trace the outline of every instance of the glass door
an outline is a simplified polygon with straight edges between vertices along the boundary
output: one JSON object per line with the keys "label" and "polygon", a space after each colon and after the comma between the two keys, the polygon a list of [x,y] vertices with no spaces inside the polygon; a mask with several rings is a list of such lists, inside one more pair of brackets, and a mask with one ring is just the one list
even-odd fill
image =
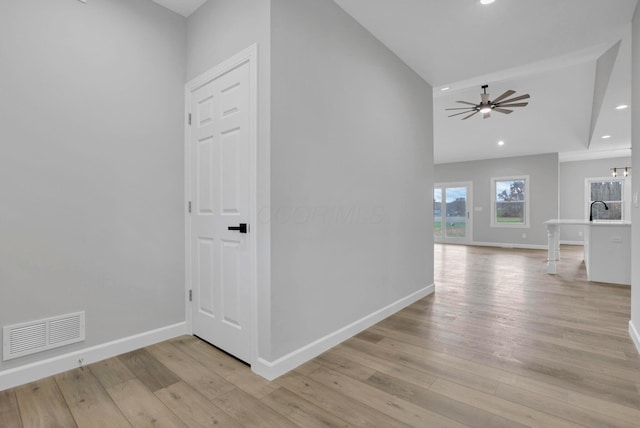
{"label": "glass door", "polygon": [[471,209],[471,182],[467,183],[450,183],[436,184],[434,187],[433,197],[434,203],[434,240],[437,242],[471,242],[471,223],[470,219]]}

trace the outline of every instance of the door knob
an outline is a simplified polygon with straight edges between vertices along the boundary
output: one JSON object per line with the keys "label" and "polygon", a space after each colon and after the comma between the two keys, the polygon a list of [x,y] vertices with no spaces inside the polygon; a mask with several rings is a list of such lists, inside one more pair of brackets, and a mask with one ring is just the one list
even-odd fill
{"label": "door knob", "polygon": [[240,232],[245,234],[248,233],[248,225],[245,223],[240,223],[239,226],[230,226],[229,225],[228,230],[236,230]]}

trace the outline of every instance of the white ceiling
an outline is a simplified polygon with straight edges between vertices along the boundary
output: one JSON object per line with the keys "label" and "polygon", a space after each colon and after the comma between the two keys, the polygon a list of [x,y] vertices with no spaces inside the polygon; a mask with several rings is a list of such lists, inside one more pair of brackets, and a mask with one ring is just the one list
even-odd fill
{"label": "white ceiling", "polygon": [[151,0],[185,17],[188,17],[208,0]]}
{"label": "white ceiling", "polygon": [[[565,160],[630,155],[631,127],[630,109],[615,110],[619,104],[630,105],[631,69],[630,24],[638,0],[496,0],[493,4],[484,6],[477,0],[333,0],[434,87],[434,156],[437,163],[554,152],[559,152]],[[463,122],[461,116],[449,118],[445,108],[455,107],[458,100],[479,102],[482,84],[488,84],[492,99],[509,89],[515,90],[517,95],[529,93],[531,98],[527,107],[515,109],[509,116],[494,112],[488,120],[477,115]],[[600,108],[593,109],[596,77],[596,60],[621,39],[621,44],[610,79],[608,75],[598,77],[608,83]],[[189,16],[207,0],[152,0],[184,16]],[[504,147],[496,145],[499,140],[505,141]],[[610,139],[602,139],[602,135],[611,135]],[[452,88],[444,93],[443,87]]]}
{"label": "white ceiling", "polygon": [[[434,154],[437,163],[553,152],[560,152],[566,158],[600,156],[608,151],[613,154],[630,153],[630,110],[615,111],[615,105],[630,104],[630,24],[637,0],[496,0],[493,4],[484,6],[477,0],[334,0],[434,87]],[[494,112],[488,120],[477,116],[464,121],[459,117],[448,118],[444,108],[457,107],[456,100],[479,102],[482,84],[488,84],[492,99],[508,89],[531,94],[529,106],[517,109],[509,116]],[[623,40],[613,71],[591,139],[591,120],[597,59],[619,40]],[[613,136],[606,141],[599,138],[605,134]],[[503,147],[496,146],[499,140],[506,141]],[[446,93],[439,90],[443,87],[451,87]]]}

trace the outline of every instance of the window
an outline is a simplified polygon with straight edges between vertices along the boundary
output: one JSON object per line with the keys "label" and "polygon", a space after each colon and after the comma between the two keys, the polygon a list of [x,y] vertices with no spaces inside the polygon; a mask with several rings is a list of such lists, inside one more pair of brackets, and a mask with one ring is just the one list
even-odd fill
{"label": "window", "polygon": [[529,176],[520,176],[518,177],[512,177],[492,178],[491,182],[492,188],[492,227],[529,227]]}
{"label": "window", "polygon": [[602,203],[593,205],[593,220],[624,220],[624,195],[625,197],[624,187],[625,179],[621,178],[617,179],[608,177],[609,178],[587,178],[586,182],[587,210],[585,219],[588,219],[590,215],[589,210],[593,201],[604,201],[608,207],[607,211]]}

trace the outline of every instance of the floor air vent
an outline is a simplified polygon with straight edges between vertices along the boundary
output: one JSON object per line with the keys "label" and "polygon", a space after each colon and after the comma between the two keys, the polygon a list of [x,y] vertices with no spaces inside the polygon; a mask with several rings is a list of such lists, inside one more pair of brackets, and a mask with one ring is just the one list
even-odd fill
{"label": "floor air vent", "polygon": [[85,311],[54,317],[46,319],[17,324],[3,327],[3,360],[8,360],[78,342],[85,340]]}

